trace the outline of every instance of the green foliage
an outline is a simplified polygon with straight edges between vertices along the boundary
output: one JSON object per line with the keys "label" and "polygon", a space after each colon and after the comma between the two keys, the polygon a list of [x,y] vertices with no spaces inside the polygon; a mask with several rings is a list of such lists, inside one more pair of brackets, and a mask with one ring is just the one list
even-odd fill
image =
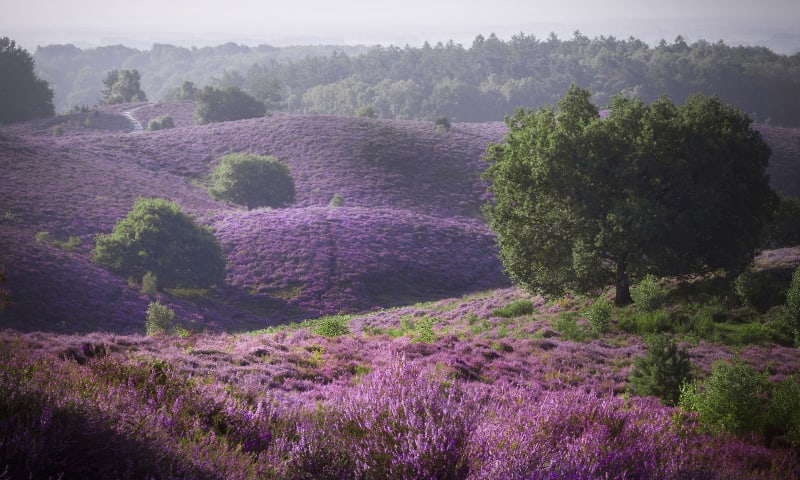
{"label": "green foliage", "polygon": [[357,109],[356,114],[357,117],[370,118],[377,118],[378,115],[373,105],[372,104],[368,104],[362,106]]}
{"label": "green foliage", "polygon": [[179,89],[176,93],[174,97],[176,100],[183,101],[195,101],[196,97],[198,91],[194,83],[190,81],[184,81]]}
{"label": "green foliage", "polygon": [[57,240],[53,240],[52,243],[55,247],[68,251],[73,251],[79,246],[81,242],[80,237],[75,236],[71,236],[65,241]]}
{"label": "green foliage", "polygon": [[446,117],[437,117],[434,122],[434,123],[437,128],[437,130],[446,131],[450,130],[451,126],[451,125],[449,121]]}
{"label": "green foliage", "polygon": [[334,207],[341,207],[345,205],[345,200],[344,198],[341,194],[337,193],[330,199],[329,206]]}
{"label": "green foliage", "polygon": [[797,267],[793,273],[790,285],[786,295],[785,310],[786,318],[794,333],[795,345],[800,347],[800,267]]}
{"label": "green foliage", "polygon": [[534,311],[534,304],[529,300],[519,300],[510,304],[492,311],[492,316],[506,318],[512,318],[524,315],[531,315]]}
{"label": "green foliage", "polygon": [[55,114],[53,103],[54,92],[46,81],[39,78],[35,72],[34,60],[26,50],[17,45],[15,41],[3,36],[0,40],[0,93],[0,124],[4,124],[51,116]]}
{"label": "green foliage", "polygon": [[640,281],[636,288],[632,289],[631,296],[635,304],[641,311],[651,312],[661,307],[666,299],[666,293],[659,284],[655,276],[648,274]]}
{"label": "green foliage", "polygon": [[335,316],[327,316],[315,321],[311,329],[314,334],[327,337],[336,337],[350,334],[349,321],[349,317],[342,315],[337,315]]}
{"label": "green foliage", "polygon": [[108,73],[103,81],[105,87],[102,91],[103,97],[99,103],[106,105],[135,102],[147,101],[147,96],[142,90],[140,84],[141,77],[137,69],[114,69]]}
{"label": "green foliage", "polygon": [[276,208],[286,206],[294,202],[295,198],[295,185],[288,166],[273,157],[248,154],[234,153],[222,157],[219,163],[212,173],[210,180],[209,193],[213,199],[229,201],[244,205],[249,209],[266,206]]}
{"label": "green foliage", "polygon": [[141,278],[149,271],[155,274],[163,287],[185,286],[190,287],[204,287],[225,282],[225,260],[218,242],[209,228],[196,225],[192,218],[183,213],[176,203],[162,199],[138,199],[126,217],[117,222],[111,234],[100,234],[95,237],[94,260],[121,274]]}
{"label": "green foliage", "polygon": [[588,336],[588,333],[584,327],[577,322],[577,315],[573,312],[563,312],[558,317],[554,323],[553,328],[562,335],[565,339],[577,342],[585,342]]}
{"label": "green foliage", "polygon": [[769,428],[774,434],[783,435],[784,441],[796,449],[800,449],[800,381],[795,375],[784,380],[774,387],[771,395],[771,399],[768,411],[768,416]]}
{"label": "green foliage", "polygon": [[736,277],[734,281],[734,291],[742,304],[762,312],[766,311],[771,307],[783,304],[789,282],[789,272],[778,269],[762,270],[758,271],[748,268]]}
{"label": "green foliage", "polygon": [[60,125],[56,125],[53,129],[53,136],[56,137],[60,137],[64,135],[65,131],[64,125],[62,124],[58,124]]}
{"label": "green foliage", "polygon": [[206,86],[203,90],[196,93],[197,107],[195,114],[195,123],[200,124],[238,120],[259,117],[263,117],[266,113],[265,104],[235,86],[231,86],[221,89],[210,86]]}
{"label": "green foliage", "polygon": [[431,344],[435,342],[437,337],[433,329],[435,318],[426,316],[417,320],[414,329],[416,333],[416,338],[412,341]]}
{"label": "green foliage", "polygon": [[157,301],[155,302],[150,302],[147,310],[145,327],[147,336],[163,334],[167,334],[171,331],[175,314],[175,312],[170,308],[161,304],[161,303]]}
{"label": "green foliage", "polygon": [[749,264],[778,200],[765,173],[771,151],[747,118],[736,109],[724,106],[717,97],[692,96],[680,108],[665,96],[648,106],[640,99],[617,95],[612,98],[608,115],[602,118],[597,107],[589,101],[590,93],[573,85],[555,107],[549,106],[533,111],[520,110],[506,121],[509,130],[502,143],[489,145],[486,158],[491,163],[484,176],[491,182],[492,203],[484,208],[497,237],[501,260],[511,278],[529,290],[560,296],[566,291],[588,293],[614,283],[618,305],[630,302],[629,283],[649,271],[659,276],[682,275],[720,269],[734,271]]}
{"label": "green foliage", "polygon": [[51,239],[48,231],[40,231],[35,234],[35,239],[37,243],[49,243]]}
{"label": "green foliage", "polygon": [[664,335],[655,335],[647,343],[647,352],[645,356],[637,359],[631,372],[629,390],[631,394],[641,396],[657,396],[665,403],[669,405],[675,405],[679,402],[681,384],[691,380],[691,363],[685,349],[679,349],[676,343],[671,337]]}
{"label": "green foliage", "polygon": [[593,302],[590,308],[586,311],[585,315],[589,323],[589,328],[593,335],[602,335],[609,332],[611,328],[611,316],[614,305],[602,296]]}
{"label": "green foliage", "polygon": [[144,274],[142,278],[142,284],[141,291],[144,295],[153,296],[157,294],[158,290],[158,280],[156,275],[149,271]]}
{"label": "green foliage", "polygon": [[800,198],[781,196],[779,203],[772,220],[764,232],[764,237],[762,241],[762,246],[766,249],[771,249],[795,246],[800,245]]}
{"label": "green foliage", "polygon": [[156,118],[151,120],[148,124],[147,129],[151,131],[155,131],[165,129],[169,129],[174,128],[174,121],[171,115],[167,114]]}
{"label": "green foliage", "polygon": [[712,367],[711,375],[701,382],[686,384],[682,387],[679,400],[681,407],[688,411],[697,413],[701,422],[715,429],[722,429],[737,434],[753,433],[762,434],[767,419],[768,387],[765,375],[758,373],[738,359],[728,362],[717,362]]}

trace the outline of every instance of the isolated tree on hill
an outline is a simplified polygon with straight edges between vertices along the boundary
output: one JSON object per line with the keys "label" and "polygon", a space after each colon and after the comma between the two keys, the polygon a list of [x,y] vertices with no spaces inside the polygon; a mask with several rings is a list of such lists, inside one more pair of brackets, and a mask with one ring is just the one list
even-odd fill
{"label": "isolated tree on hill", "polygon": [[250,154],[235,153],[223,156],[211,176],[211,183],[209,190],[211,197],[217,200],[229,201],[243,205],[250,209],[267,206],[274,208],[283,207],[293,203],[295,199],[295,185],[288,166],[273,157]]}
{"label": "isolated tree on hill", "polygon": [[140,76],[139,71],[126,69],[118,70],[115,69],[108,73],[106,77],[103,81],[105,88],[101,91],[104,96],[100,103],[108,105],[115,104],[142,101],[147,101],[147,95],[141,90],[140,83]]}
{"label": "isolated tree on hill", "polygon": [[220,89],[207,85],[203,90],[197,92],[196,97],[198,104],[195,114],[195,120],[197,124],[204,124],[218,122],[231,121],[250,118],[261,117],[266,114],[266,107],[263,103],[243,91],[239,87],[232,86]]}
{"label": "isolated tree on hill", "polygon": [[45,80],[39,79],[34,70],[34,62],[32,56],[8,37],[1,37],[0,42],[0,124],[29,120],[34,118],[49,117],[54,115],[53,97],[54,93]]}
{"label": "isolated tree on hill", "polygon": [[590,93],[573,85],[557,106],[531,111],[520,110],[506,121],[509,130],[502,144],[489,145],[487,177],[494,201],[486,207],[491,229],[496,232],[501,259],[510,276],[528,289],[559,295],[565,291],[592,292],[614,283],[617,305],[631,302],[629,284],[649,273],[659,276],[680,275],[722,269],[735,273],[751,262],[762,230],[775,208],[778,197],[770,188],[766,172],[770,151],[747,117],[735,109],[722,105],[717,97],[693,96],[680,108],[664,97],[647,106],[639,99],[618,95],[612,98],[609,115],[602,119],[596,106],[589,101]]}
{"label": "isolated tree on hill", "polygon": [[141,279],[148,272],[156,275],[162,287],[205,287],[224,282],[225,274],[225,260],[218,242],[209,227],[199,226],[172,201],[157,198],[145,199],[139,198],[126,217],[117,222],[111,234],[97,236],[93,255],[96,262],[107,266],[119,273]]}

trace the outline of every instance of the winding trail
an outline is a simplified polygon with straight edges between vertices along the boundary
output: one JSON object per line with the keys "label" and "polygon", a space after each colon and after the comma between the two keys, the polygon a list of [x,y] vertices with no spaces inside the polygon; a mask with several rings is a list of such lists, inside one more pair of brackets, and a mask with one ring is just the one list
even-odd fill
{"label": "winding trail", "polygon": [[141,123],[133,116],[133,112],[146,105],[141,105],[129,110],[123,111],[122,114],[131,122],[132,129],[131,133],[141,133],[145,131]]}

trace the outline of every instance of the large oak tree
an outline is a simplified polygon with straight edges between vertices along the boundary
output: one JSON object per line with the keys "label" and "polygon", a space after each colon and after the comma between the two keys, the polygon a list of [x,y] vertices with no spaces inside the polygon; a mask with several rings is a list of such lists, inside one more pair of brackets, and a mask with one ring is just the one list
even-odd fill
{"label": "large oak tree", "polygon": [[589,293],[614,283],[618,305],[631,302],[629,284],[649,272],[659,276],[680,275],[723,269],[734,273],[751,262],[759,241],[759,235],[777,205],[777,197],[770,187],[766,172],[770,151],[747,117],[736,109],[723,105],[717,97],[692,96],[681,107],[664,97],[647,106],[641,99],[618,95],[612,98],[609,110],[602,112],[590,101],[590,93],[573,85],[555,109],[552,105],[533,111],[520,110],[506,121],[509,130],[502,143],[490,145],[486,158],[491,163],[486,173],[494,200],[485,209],[499,246],[501,259],[511,277],[529,290],[555,294],[572,291]]}

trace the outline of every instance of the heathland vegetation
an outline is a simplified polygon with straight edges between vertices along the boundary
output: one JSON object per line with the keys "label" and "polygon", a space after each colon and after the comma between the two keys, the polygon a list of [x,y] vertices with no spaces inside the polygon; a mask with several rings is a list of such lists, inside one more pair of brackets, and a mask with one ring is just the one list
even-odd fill
{"label": "heathland vegetation", "polygon": [[[381,87],[393,92],[390,102],[363,95],[333,116],[258,114],[197,124],[205,92],[245,93],[271,111],[293,105],[277,72],[305,66],[310,74],[392,57],[457,73],[468,58],[476,77],[508,68],[505,85],[536,57],[547,89],[567,80],[596,89],[575,65],[605,65],[598,55],[612,45],[637,52],[636,58],[710,59],[707,72],[714,72],[720,55],[761,55],[786,86],[793,83],[792,58],[716,44],[642,46],[633,40],[586,39],[578,34],[572,40],[517,38],[508,43],[479,37],[469,51],[454,45],[406,49],[373,49],[352,57],[339,54],[255,67],[269,80],[257,94],[253,83],[196,87],[192,75],[178,80],[175,101],[103,104],[0,128],[0,324],[0,478],[123,478],[280,479],[797,478],[800,465],[800,260],[798,130],[752,123],[733,106],[723,85],[719,97],[686,96],[645,80],[637,92],[611,84],[591,93],[567,82],[546,108],[539,97],[514,97],[526,107],[503,123],[463,123],[472,113],[446,109],[473,104],[456,74],[440,77],[458,93],[429,111],[404,110],[401,92],[419,88],[383,64]],[[108,71],[141,71],[141,91],[154,71],[132,62],[103,68]],[[613,293],[622,254],[629,298]],[[183,59],[185,74],[198,51],[158,47]],[[561,51],[565,64],[534,56],[544,47]],[[227,45],[228,58],[266,50]],[[770,92],[745,100],[769,106]],[[142,124],[168,128],[133,129],[129,116]],[[674,97],[649,98],[648,87]],[[520,284],[512,287],[503,268]]]}

